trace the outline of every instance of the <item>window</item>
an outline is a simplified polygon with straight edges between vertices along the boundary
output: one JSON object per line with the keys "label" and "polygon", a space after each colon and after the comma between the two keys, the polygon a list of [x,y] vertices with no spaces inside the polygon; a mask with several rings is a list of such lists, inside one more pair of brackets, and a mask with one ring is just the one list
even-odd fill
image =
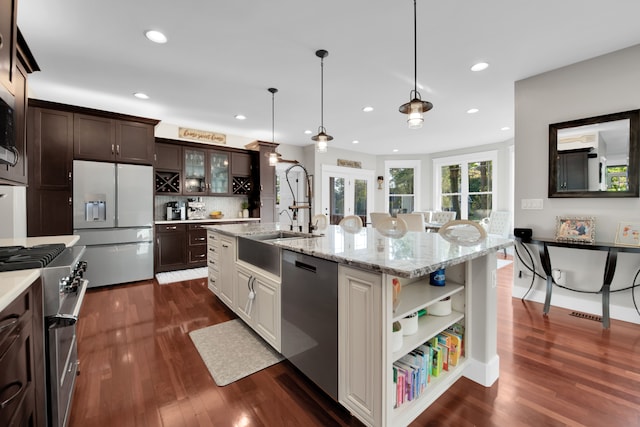
{"label": "window", "polygon": [[415,210],[420,210],[419,190],[420,176],[420,161],[405,160],[403,161],[385,161],[386,179],[386,191],[388,203],[388,210],[390,214],[394,216],[398,213],[410,213]]}
{"label": "window", "polygon": [[627,173],[628,165],[621,165],[617,166],[606,166],[607,191],[629,191],[628,184],[628,178]]}
{"label": "window", "polygon": [[497,167],[497,152],[492,151],[461,156],[434,159],[434,206],[436,210],[451,211],[457,212],[457,218],[478,221],[487,216],[497,203],[495,190],[495,178]]}

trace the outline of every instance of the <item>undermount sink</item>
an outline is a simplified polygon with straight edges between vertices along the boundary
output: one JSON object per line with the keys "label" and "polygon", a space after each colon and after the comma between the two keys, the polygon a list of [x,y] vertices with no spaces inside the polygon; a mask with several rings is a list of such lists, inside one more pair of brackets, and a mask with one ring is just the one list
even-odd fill
{"label": "undermount sink", "polygon": [[309,238],[320,237],[318,235],[307,233],[291,231],[281,230],[279,231],[269,232],[269,233],[244,236],[245,238],[262,241],[280,240],[287,239],[294,239]]}
{"label": "undermount sink", "polygon": [[270,243],[285,240],[302,239],[318,237],[320,235],[293,231],[280,230],[276,231],[252,235],[238,236],[238,259],[246,262],[280,277],[280,261],[281,249],[277,246]]}

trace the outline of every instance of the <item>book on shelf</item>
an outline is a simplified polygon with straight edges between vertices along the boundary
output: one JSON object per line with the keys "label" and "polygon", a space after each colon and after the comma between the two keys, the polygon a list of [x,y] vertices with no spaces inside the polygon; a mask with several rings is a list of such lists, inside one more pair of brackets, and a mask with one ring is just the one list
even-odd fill
{"label": "book on shelf", "polygon": [[437,337],[435,337],[428,341],[428,345],[433,349],[432,365],[431,374],[434,377],[438,377],[443,369],[443,352],[441,347],[437,341]]}
{"label": "book on shelf", "polygon": [[464,340],[464,326],[458,323],[455,324],[446,329],[446,331],[458,336],[460,339],[460,357],[464,357],[465,353]]}
{"label": "book on shelf", "polygon": [[443,370],[448,371],[449,369],[449,355],[451,346],[451,342],[450,338],[446,335],[441,333],[437,335],[438,342],[443,352]]}
{"label": "book on shelf", "polygon": [[458,364],[462,349],[462,339],[460,336],[449,331],[443,331],[442,334],[448,336],[450,340],[449,353],[449,365],[454,366]]}

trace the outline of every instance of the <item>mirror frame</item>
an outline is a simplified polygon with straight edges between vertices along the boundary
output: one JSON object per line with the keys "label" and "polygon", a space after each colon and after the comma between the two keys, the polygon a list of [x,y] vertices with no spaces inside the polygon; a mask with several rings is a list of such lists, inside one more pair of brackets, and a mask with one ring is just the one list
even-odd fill
{"label": "mirror frame", "polygon": [[[639,197],[640,175],[639,143],[638,139],[640,128],[640,109],[569,121],[549,125],[549,163],[548,198],[608,198]],[[628,191],[611,192],[607,191],[557,191],[557,185],[558,161],[557,139],[558,131],[562,129],[613,121],[623,120],[630,119],[629,146],[628,181],[629,188]]]}

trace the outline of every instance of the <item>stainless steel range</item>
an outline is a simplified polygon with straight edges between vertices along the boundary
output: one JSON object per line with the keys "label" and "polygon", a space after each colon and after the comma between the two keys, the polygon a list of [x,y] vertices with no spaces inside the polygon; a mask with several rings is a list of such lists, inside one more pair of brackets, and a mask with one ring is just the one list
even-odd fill
{"label": "stainless steel range", "polygon": [[41,276],[44,300],[43,304],[44,316],[47,407],[48,427],[65,427],[68,423],[68,418],[79,362],[77,354],[76,324],[88,283],[83,277],[87,264],[82,259],[85,252],[85,246],[77,246],[66,248],[64,244],[49,244],[30,247],[0,247],[0,271],[5,271],[35,268],[42,268]]}

